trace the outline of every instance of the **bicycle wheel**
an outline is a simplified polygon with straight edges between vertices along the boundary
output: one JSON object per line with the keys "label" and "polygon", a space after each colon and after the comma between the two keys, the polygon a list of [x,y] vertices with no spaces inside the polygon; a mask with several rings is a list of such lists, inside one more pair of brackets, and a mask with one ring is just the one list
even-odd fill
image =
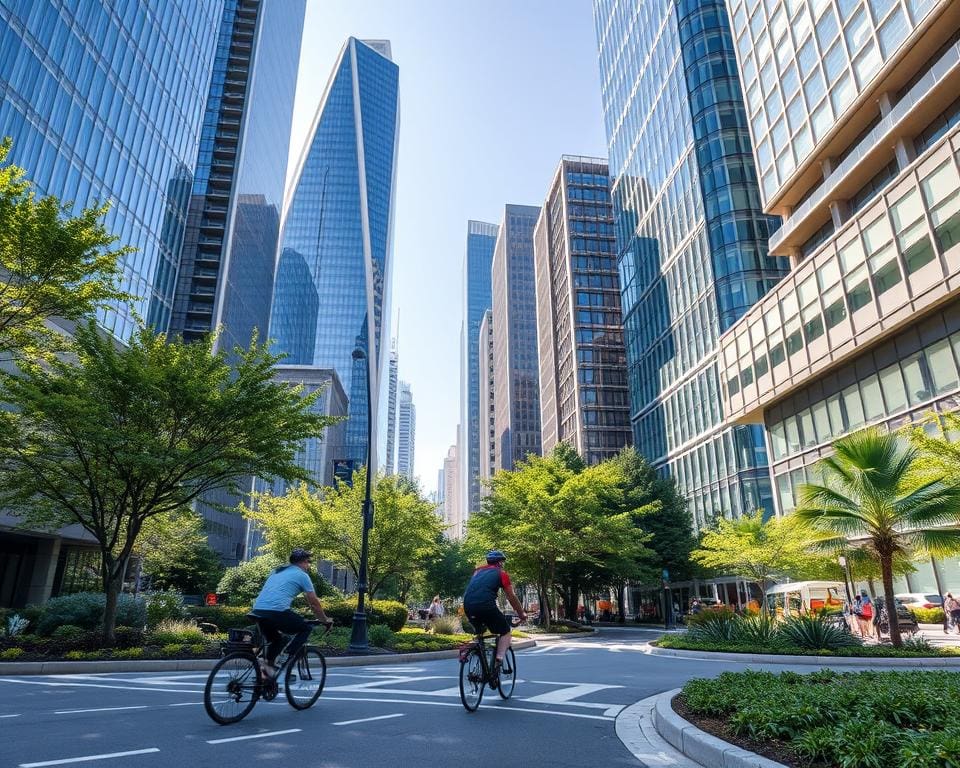
{"label": "bicycle wheel", "polygon": [[516,681],[516,661],[514,652],[512,647],[507,649],[504,659],[501,665],[499,677],[499,684],[497,690],[501,698],[505,700],[510,698],[513,692]]}
{"label": "bicycle wheel", "polygon": [[288,664],[285,676],[285,688],[288,701],[293,708],[300,710],[304,710],[312,706],[320,696],[325,683],[326,671],[326,662],[324,656],[316,647],[306,646],[299,652],[295,663]]}
{"label": "bicycle wheel", "polygon": [[481,650],[473,648],[461,663],[459,675],[459,687],[461,699],[464,706],[468,711],[472,712],[476,710],[481,702],[485,683],[484,665]]}
{"label": "bicycle wheel", "polygon": [[214,666],[207,680],[204,691],[204,704],[207,714],[217,723],[225,725],[237,722],[244,718],[253,708],[260,696],[260,687],[258,679],[259,665],[255,655],[245,652],[235,652],[225,656]]}

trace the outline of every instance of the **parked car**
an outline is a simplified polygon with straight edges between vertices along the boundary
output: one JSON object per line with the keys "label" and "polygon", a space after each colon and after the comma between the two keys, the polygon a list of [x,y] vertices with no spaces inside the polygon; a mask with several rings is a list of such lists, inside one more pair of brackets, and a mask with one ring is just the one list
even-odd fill
{"label": "parked car", "polygon": [[900,594],[895,594],[895,598],[905,605],[909,609],[923,608],[924,609],[938,608],[942,607],[943,601],[942,597],[936,594],[920,593],[902,593]]}

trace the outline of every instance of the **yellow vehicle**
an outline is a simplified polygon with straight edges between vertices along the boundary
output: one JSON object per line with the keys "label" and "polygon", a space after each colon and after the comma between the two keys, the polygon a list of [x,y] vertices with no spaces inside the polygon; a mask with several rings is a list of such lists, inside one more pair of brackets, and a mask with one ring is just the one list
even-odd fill
{"label": "yellow vehicle", "polygon": [[765,597],[769,613],[781,617],[792,617],[802,615],[817,615],[822,611],[829,613],[842,613],[844,602],[844,587],[842,583],[830,581],[804,581],[776,585],[766,590]]}

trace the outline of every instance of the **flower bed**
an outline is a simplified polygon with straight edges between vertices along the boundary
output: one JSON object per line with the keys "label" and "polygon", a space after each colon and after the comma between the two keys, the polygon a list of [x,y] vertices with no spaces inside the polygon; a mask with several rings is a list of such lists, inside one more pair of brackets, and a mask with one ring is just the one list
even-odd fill
{"label": "flower bed", "polygon": [[688,682],[674,702],[675,711],[702,729],[745,748],[792,766],[816,766],[820,768],[960,768],[960,712],[955,703],[960,700],[960,675],[951,672],[931,671],[842,673],[824,670],[809,674],[756,672],[725,673],[711,680],[698,679]]}

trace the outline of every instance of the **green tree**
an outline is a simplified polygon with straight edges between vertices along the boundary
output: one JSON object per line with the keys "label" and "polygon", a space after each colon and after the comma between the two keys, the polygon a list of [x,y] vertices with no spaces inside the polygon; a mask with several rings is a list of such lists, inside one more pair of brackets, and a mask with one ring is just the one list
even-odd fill
{"label": "green tree", "polygon": [[475,561],[468,554],[462,541],[444,538],[441,534],[437,539],[437,552],[435,556],[426,560],[422,570],[416,594],[422,599],[428,600],[437,593],[443,598],[461,595],[475,567]]}
{"label": "green tree", "polygon": [[102,220],[108,209],[106,205],[84,209],[78,216],[71,215],[72,208],[52,196],[38,197],[22,169],[6,161],[13,143],[7,138],[0,143],[0,360],[13,355],[31,360],[62,346],[63,336],[47,327],[45,321],[51,318],[80,321],[108,302],[128,300],[129,296],[118,289],[121,274],[120,259],[133,249],[112,247],[116,241],[104,228]]}
{"label": "green tree", "polygon": [[142,573],[150,577],[152,589],[175,590],[185,594],[202,594],[214,589],[222,577],[224,569],[219,555],[209,546],[202,518],[191,509],[154,516],[145,521],[142,533],[138,538],[136,552],[142,556]]}
{"label": "green tree", "polygon": [[56,528],[76,522],[93,536],[100,548],[102,585],[107,596],[104,623],[105,638],[112,643],[118,596],[128,560],[148,519],[189,507],[194,500],[219,487],[239,494],[238,480],[252,476],[307,480],[309,474],[295,463],[296,450],[305,438],[320,436],[332,419],[311,412],[317,393],[304,397],[300,390],[271,380],[277,358],[254,339],[249,349],[213,352],[214,335],[190,345],[141,327],[122,349],[91,323],[77,328],[72,360],[54,359],[47,365],[23,365],[19,374],[0,374],[0,400],[13,404],[15,411],[0,411],[0,501],[19,515],[24,525]]}
{"label": "green tree", "polygon": [[861,547],[873,553],[880,562],[886,611],[890,618],[891,640],[896,647],[902,644],[895,609],[893,581],[895,560],[916,551],[942,556],[960,551],[960,529],[955,527],[960,517],[960,480],[932,470],[922,459],[920,452],[900,435],[869,429],[845,437],[833,444],[834,454],[820,460],[817,466],[824,484],[807,484],[799,488],[799,505],[794,515],[819,536],[820,547],[837,549]]}
{"label": "green tree", "polygon": [[[763,509],[734,520],[718,516],[713,527],[703,533],[698,548],[691,553],[692,560],[707,568],[746,579],[757,585],[763,595],[776,578],[807,578],[821,574],[830,566],[827,558],[811,551],[812,538],[808,530],[793,516],[765,519]],[[766,604],[764,600],[763,609],[766,613]]]}
{"label": "green tree", "polygon": [[640,510],[623,508],[622,477],[617,467],[609,462],[587,468],[569,447],[561,443],[548,457],[531,456],[511,472],[498,472],[491,480],[491,494],[485,499],[482,511],[471,517],[468,526],[475,546],[505,549],[509,555],[510,569],[519,579],[536,585],[540,601],[541,622],[549,626],[553,610],[550,602],[560,569],[576,564],[583,567],[610,567],[614,562],[631,571],[646,555],[644,543],[648,537],[634,525],[633,518]]}
{"label": "green tree", "polygon": [[[359,574],[362,527],[362,503],[365,493],[365,468],[354,472],[352,486],[338,480],[336,486],[312,492],[304,485],[293,487],[284,496],[258,495],[253,509],[245,509],[244,513],[263,527],[268,549],[277,556],[283,556],[294,546],[306,546],[319,556]],[[409,577],[427,558],[435,555],[441,523],[432,503],[425,499],[417,486],[408,482],[398,482],[394,476],[381,476],[376,479],[372,495],[374,504],[374,526],[369,533],[368,570],[369,595],[371,600],[391,577]]]}
{"label": "green tree", "polygon": [[251,605],[259,593],[268,576],[279,566],[283,565],[287,561],[270,553],[254,557],[235,566],[226,569],[217,586],[217,593],[226,594],[231,605]]}

